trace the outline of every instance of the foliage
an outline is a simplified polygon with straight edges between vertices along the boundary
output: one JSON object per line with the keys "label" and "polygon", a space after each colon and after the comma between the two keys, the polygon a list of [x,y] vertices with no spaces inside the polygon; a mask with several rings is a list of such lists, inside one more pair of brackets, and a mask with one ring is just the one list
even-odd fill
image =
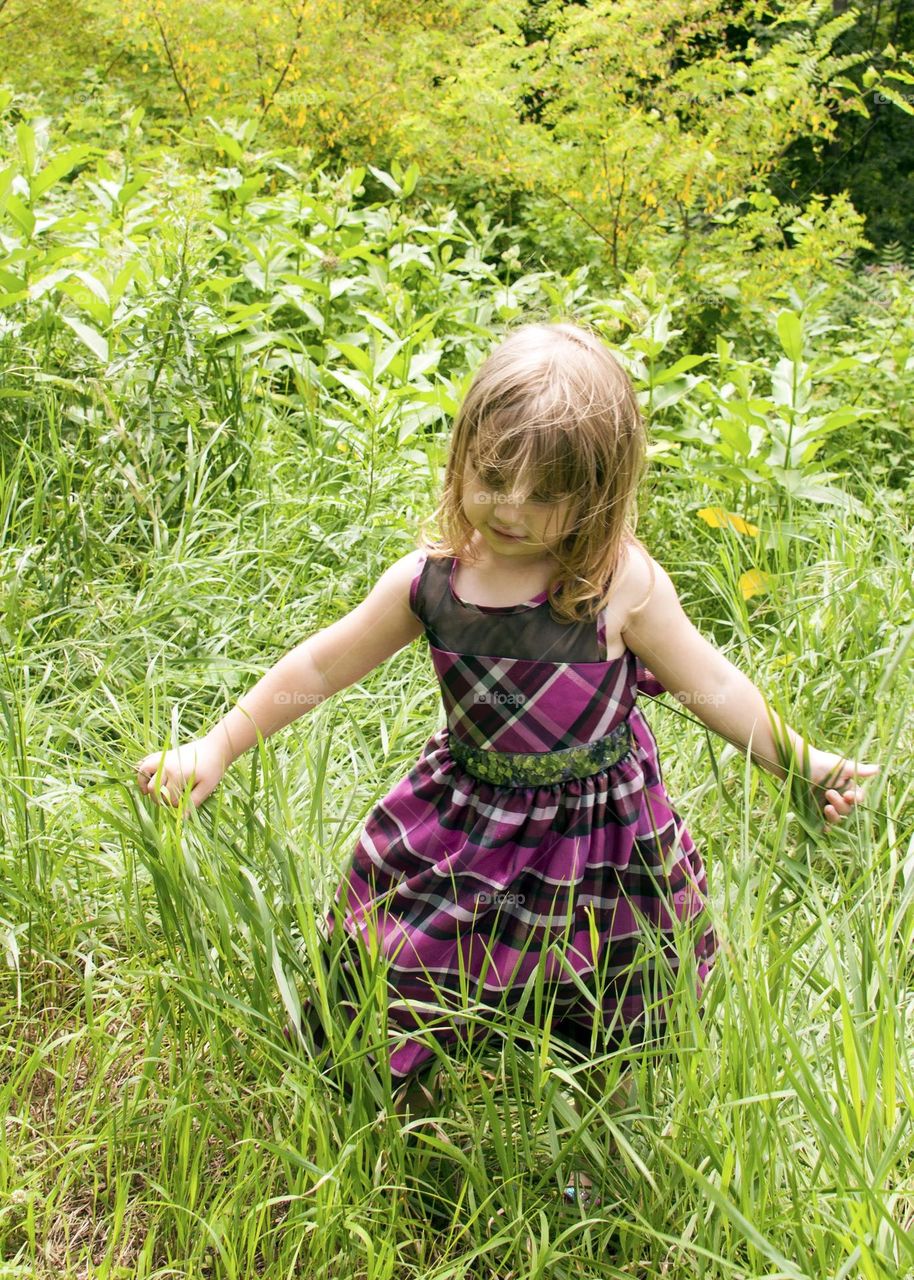
{"label": "foliage", "polygon": [[798,138],[784,158],[774,184],[777,192],[794,184],[802,190],[814,190],[830,197],[843,191],[867,220],[867,238],[881,251],[893,242],[910,241],[911,173],[914,160],[914,134],[911,117],[914,107],[914,65],[910,54],[914,44],[914,8],[905,0],[887,0],[883,3],[857,6],[855,23],[840,36],[840,47],[848,56],[866,51],[866,65],[859,63],[848,71],[848,76],[862,91],[854,110],[838,117],[834,134],[829,139]]}
{"label": "foliage", "polygon": [[[441,0],[414,6],[383,0],[292,0],[276,5],[240,0],[201,5],[185,0],[42,0],[33,11],[12,0],[0,72],[22,86],[47,83],[52,109],[73,110],[96,103],[116,81],[147,111],[147,125],[196,149],[208,141],[205,118],[249,118],[270,142],[303,148],[320,164],[418,165],[429,193],[466,214],[484,192],[487,207],[519,230],[521,259],[536,267],[544,239],[560,271],[589,261],[613,284],[643,263],[683,265],[702,293],[720,262],[729,276],[749,253],[768,269],[744,282],[749,293],[764,298],[771,278],[788,278],[801,286],[868,246],[861,216],[834,177],[837,161],[812,180],[819,157],[832,156],[849,120],[869,130],[870,112],[908,114],[912,63],[903,46],[873,53],[863,34],[878,35],[853,8],[837,13],[821,0],[775,0],[764,6],[749,0],[632,0],[575,5],[559,0],[513,0],[496,6]],[[35,63],[38,31],[66,34],[55,54],[53,77]],[[75,27],[83,44],[65,44]],[[85,56],[85,41],[95,42],[95,57]]]}
{"label": "foliage", "polygon": [[[274,421],[299,421],[320,453],[344,450],[365,459],[393,438],[413,463],[456,402],[462,380],[485,349],[485,333],[525,313],[575,313],[606,329],[641,387],[660,455],[681,466],[672,446],[697,446],[688,463],[712,487],[734,487],[743,506],[755,491],[844,504],[853,500],[831,487],[826,437],[877,411],[841,403],[852,378],[879,363],[880,377],[909,378],[911,330],[904,276],[894,276],[891,314],[877,301],[842,323],[834,314],[843,292],[822,282],[804,295],[783,290],[766,304],[749,295],[729,336],[722,322],[711,353],[677,352],[673,315],[692,315],[688,276],[663,290],[648,267],[630,276],[615,298],[595,295],[586,266],[563,279],[548,271],[519,274],[516,254],[496,250],[504,230],[480,214],[472,224],[415,196],[419,172],[361,167],[334,177],[300,174],[285,151],[250,151],[256,124],[212,126],[212,145],[228,163],[195,177],[165,164],[151,170],[140,156],[141,111],[123,121],[118,161],[87,144],[58,148],[47,120],[6,126],[12,161],[0,173],[0,209],[5,217],[0,270],[5,339],[35,353],[40,368],[72,387],[71,416],[88,423],[105,421],[104,397],[114,394],[127,418],[116,431],[123,445],[131,441],[131,465],[162,477],[179,510],[187,427],[216,429],[243,404],[253,405],[266,430]],[[825,336],[846,351],[806,358],[805,344]],[[25,361],[14,378],[25,398],[35,367]],[[779,346],[780,358],[759,388],[760,363]],[[367,175],[388,199],[364,204]],[[82,364],[88,380],[83,391],[72,378]],[[720,284],[721,295],[733,297],[735,285]],[[371,408],[371,433],[364,428],[365,409]]]}
{"label": "foliage", "polygon": [[[400,42],[431,26],[446,34],[460,17],[461,8],[436,0],[414,6],[391,0],[289,0],[273,5],[257,0],[222,0],[204,5],[182,0],[41,0],[34,6],[11,0],[5,23],[6,41],[0,57],[0,76],[10,76],[21,89],[44,83],[59,108],[61,92],[85,99],[115,80],[163,126],[199,123],[208,113],[251,115],[259,124],[274,125],[284,143],[308,146],[322,155],[360,152],[377,141],[388,118],[404,109],[400,89],[390,72]],[[48,42],[55,52],[53,75],[48,71]]]}

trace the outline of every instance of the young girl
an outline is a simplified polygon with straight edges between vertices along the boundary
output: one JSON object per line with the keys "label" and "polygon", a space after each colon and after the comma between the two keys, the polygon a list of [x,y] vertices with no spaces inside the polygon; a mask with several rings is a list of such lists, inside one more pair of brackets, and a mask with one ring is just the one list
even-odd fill
{"label": "young girl", "polygon": [[[700,998],[718,942],[704,912],[706,880],[702,859],[664,787],[654,739],[636,694],[669,690],[711,728],[783,778],[776,737],[787,738],[802,763],[803,740],[770,716],[761,692],[689,623],[670,579],[633,536],[634,500],[646,448],[635,392],[622,368],[594,333],[569,323],[519,327],[480,368],[457,415],[437,518],[441,534],[391,565],[359,607],[285,655],[207,736],[164,754],[151,753],[137,766],[140,791],[176,804],[188,780],[192,805],[204,800],[239,755],[333,693],[354,682],[424,632],[442,693],[448,725],[433,734],[412,770],[371,811],[337,895],[349,933],[375,940],[389,964],[392,1076],[411,1083],[435,1058],[427,1036],[453,1047],[458,1017],[425,1027],[443,993],[492,1005],[513,1004],[540,962],[551,987],[551,1033],[591,1050],[595,1018],[603,1047],[642,1040],[652,1019],[664,1026],[664,1001],[651,1001],[655,966],[635,964],[645,929],[663,940],[670,973],[677,967],[673,917],[694,924]],[[878,770],[808,746],[806,768],[829,823],[846,816],[863,794],[854,781]]]}

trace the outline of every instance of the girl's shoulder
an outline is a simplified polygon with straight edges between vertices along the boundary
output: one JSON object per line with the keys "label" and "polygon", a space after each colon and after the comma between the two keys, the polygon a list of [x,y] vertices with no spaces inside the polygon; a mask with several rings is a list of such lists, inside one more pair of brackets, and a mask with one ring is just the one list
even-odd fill
{"label": "girl's shoulder", "polygon": [[385,600],[390,607],[411,612],[416,591],[426,559],[424,549],[416,547],[389,564],[376,581],[371,594],[377,598]]}
{"label": "girl's shoulder", "polygon": [[607,601],[604,610],[607,622],[611,622],[620,631],[624,631],[629,620],[644,608],[652,594],[659,567],[640,541],[631,538],[623,544]]}

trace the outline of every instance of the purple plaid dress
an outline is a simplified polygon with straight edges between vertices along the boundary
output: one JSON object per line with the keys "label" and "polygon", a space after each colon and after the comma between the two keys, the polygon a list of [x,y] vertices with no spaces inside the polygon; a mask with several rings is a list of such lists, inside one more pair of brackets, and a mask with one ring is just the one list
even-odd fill
{"label": "purple plaid dress", "polygon": [[[410,607],[423,623],[448,722],[431,736],[413,769],[372,809],[335,898],[344,902],[346,932],[360,931],[369,950],[388,961],[390,1068],[397,1080],[427,1065],[435,1055],[428,1040],[451,1047],[462,1037],[467,1009],[476,1024],[487,1008],[516,1006],[540,963],[552,1033],[588,1049],[596,1020],[599,1046],[618,1045],[625,1027],[633,1043],[665,1024],[663,989],[678,966],[671,914],[694,923],[699,1000],[716,955],[717,941],[706,911],[706,876],[701,857],[664,788],[653,735],[636,702],[637,693],[663,691],[630,650],[606,660],[603,620],[566,624],[552,618],[545,593],[510,608],[479,606],[460,600],[455,589],[456,560],[421,555],[410,593]],[[541,764],[583,775],[517,785],[511,775],[519,759],[527,774]],[[496,781],[480,778],[480,762],[495,767]],[[523,1017],[531,1021],[535,999],[527,989]],[[643,948],[646,930],[660,939]]]}

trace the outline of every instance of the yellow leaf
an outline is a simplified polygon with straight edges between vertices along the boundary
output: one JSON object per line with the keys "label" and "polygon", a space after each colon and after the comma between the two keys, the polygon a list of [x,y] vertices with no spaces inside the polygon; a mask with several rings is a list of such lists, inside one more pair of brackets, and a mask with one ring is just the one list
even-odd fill
{"label": "yellow leaf", "polygon": [[699,510],[697,515],[712,527],[719,528],[729,527],[740,533],[745,533],[756,537],[759,529],[736,513],[731,513],[720,507],[707,507]]}
{"label": "yellow leaf", "polygon": [[758,594],[764,594],[768,589],[772,576],[754,568],[742,574],[739,580],[739,586],[742,597],[747,600]]}

